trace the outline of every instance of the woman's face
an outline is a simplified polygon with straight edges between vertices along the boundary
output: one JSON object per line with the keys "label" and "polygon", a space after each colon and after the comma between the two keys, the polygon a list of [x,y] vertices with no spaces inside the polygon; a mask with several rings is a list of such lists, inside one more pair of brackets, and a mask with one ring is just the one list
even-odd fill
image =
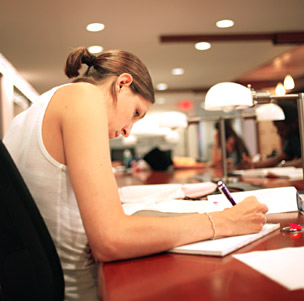
{"label": "woman's face", "polygon": [[278,135],[282,138],[285,139],[292,133],[292,126],[288,124],[281,121],[273,121],[274,125],[276,126]]}
{"label": "woman's face", "polygon": [[230,136],[226,141],[226,145],[227,153],[229,154],[233,152],[234,152],[235,148],[235,144],[236,142],[234,137],[232,136]]}
{"label": "woman's face", "polygon": [[134,123],[144,117],[147,112],[152,104],[150,101],[146,100],[141,96],[133,93],[129,87],[122,87],[117,95],[117,102],[112,102],[112,108],[111,113],[109,117],[109,139],[112,139],[122,135],[125,137],[129,136]]}

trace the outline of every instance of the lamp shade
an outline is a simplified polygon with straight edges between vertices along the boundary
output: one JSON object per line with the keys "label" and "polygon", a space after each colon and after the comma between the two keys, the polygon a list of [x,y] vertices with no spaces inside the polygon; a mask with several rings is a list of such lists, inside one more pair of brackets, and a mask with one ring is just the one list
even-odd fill
{"label": "lamp shade", "polygon": [[228,82],[222,82],[224,83],[219,83],[211,87],[208,91],[205,98],[205,110],[216,111],[221,110],[226,112],[230,112],[234,110],[243,109],[249,107],[253,105],[253,101],[252,94],[250,89],[242,85],[236,83]]}
{"label": "lamp shade", "polygon": [[170,111],[172,112],[166,112],[161,114],[159,122],[159,127],[164,128],[186,128],[188,124],[187,120],[187,116],[184,113],[180,112]]}
{"label": "lamp shade", "polygon": [[137,137],[134,135],[132,134],[127,137],[123,137],[122,140],[122,144],[127,145],[132,145],[136,144],[137,140]]}
{"label": "lamp shade", "polygon": [[285,118],[284,112],[281,107],[276,104],[272,103],[266,103],[268,104],[263,104],[257,107],[256,108],[255,110],[258,122],[259,121],[264,121],[269,120],[267,121],[280,120],[284,120]]}
{"label": "lamp shade", "polygon": [[170,129],[165,136],[165,141],[168,143],[174,144],[178,142],[179,140],[179,135],[177,131],[173,130]]}

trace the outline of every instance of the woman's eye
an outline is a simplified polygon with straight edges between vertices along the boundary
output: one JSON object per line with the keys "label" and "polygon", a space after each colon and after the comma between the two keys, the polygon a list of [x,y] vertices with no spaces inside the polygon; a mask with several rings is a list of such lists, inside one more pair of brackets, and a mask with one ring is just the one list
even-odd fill
{"label": "woman's eye", "polygon": [[137,110],[135,110],[134,117],[139,117],[140,116],[140,112]]}

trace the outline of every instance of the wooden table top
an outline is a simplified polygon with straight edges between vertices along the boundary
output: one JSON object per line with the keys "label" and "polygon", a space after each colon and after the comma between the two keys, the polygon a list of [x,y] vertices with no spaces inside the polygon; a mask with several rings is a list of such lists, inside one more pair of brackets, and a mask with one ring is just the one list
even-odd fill
{"label": "wooden table top", "polygon": [[[216,301],[231,300],[235,301],[242,300],[250,301],[277,300],[304,300],[304,289],[291,291],[232,257],[233,254],[244,253],[259,250],[270,250],[288,247],[295,247],[304,246],[304,232],[295,234],[286,233],[276,230],[276,231],[234,252],[223,257],[165,253],[158,254],[141,258],[108,263],[99,266],[99,283],[104,299],[110,301],[138,300],[153,301],[164,300],[168,301],[191,300],[206,300]],[[194,182],[192,176],[202,171],[188,171],[179,172],[155,172],[134,176],[117,176],[118,186],[149,184],[174,183],[185,183]],[[270,223],[280,223],[280,228],[292,223],[304,224],[304,216],[297,212],[290,213],[270,214],[266,216]],[[275,182],[283,179],[272,179],[268,182],[262,181],[257,184],[256,179],[252,179],[252,184],[268,187],[280,187],[283,181]],[[300,190],[304,190],[303,181],[284,181],[283,186],[294,186]]]}

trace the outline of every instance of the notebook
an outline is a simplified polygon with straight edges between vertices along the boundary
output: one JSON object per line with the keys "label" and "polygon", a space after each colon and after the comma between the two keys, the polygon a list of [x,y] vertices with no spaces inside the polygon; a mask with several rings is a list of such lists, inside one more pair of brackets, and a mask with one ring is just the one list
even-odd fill
{"label": "notebook", "polygon": [[262,230],[259,233],[244,235],[228,237],[212,240],[203,241],[180,246],[169,250],[169,252],[176,253],[192,254],[201,255],[218,256],[222,257],[250,243],[257,240],[274,231],[280,228],[280,224],[273,224],[269,223],[264,225]]}
{"label": "notebook", "polygon": [[296,179],[303,179],[303,169],[301,168],[289,167],[273,167],[271,168],[260,168],[244,170],[236,170],[231,172],[232,175],[238,175],[244,177],[242,178],[251,177],[274,177],[281,178]]}

